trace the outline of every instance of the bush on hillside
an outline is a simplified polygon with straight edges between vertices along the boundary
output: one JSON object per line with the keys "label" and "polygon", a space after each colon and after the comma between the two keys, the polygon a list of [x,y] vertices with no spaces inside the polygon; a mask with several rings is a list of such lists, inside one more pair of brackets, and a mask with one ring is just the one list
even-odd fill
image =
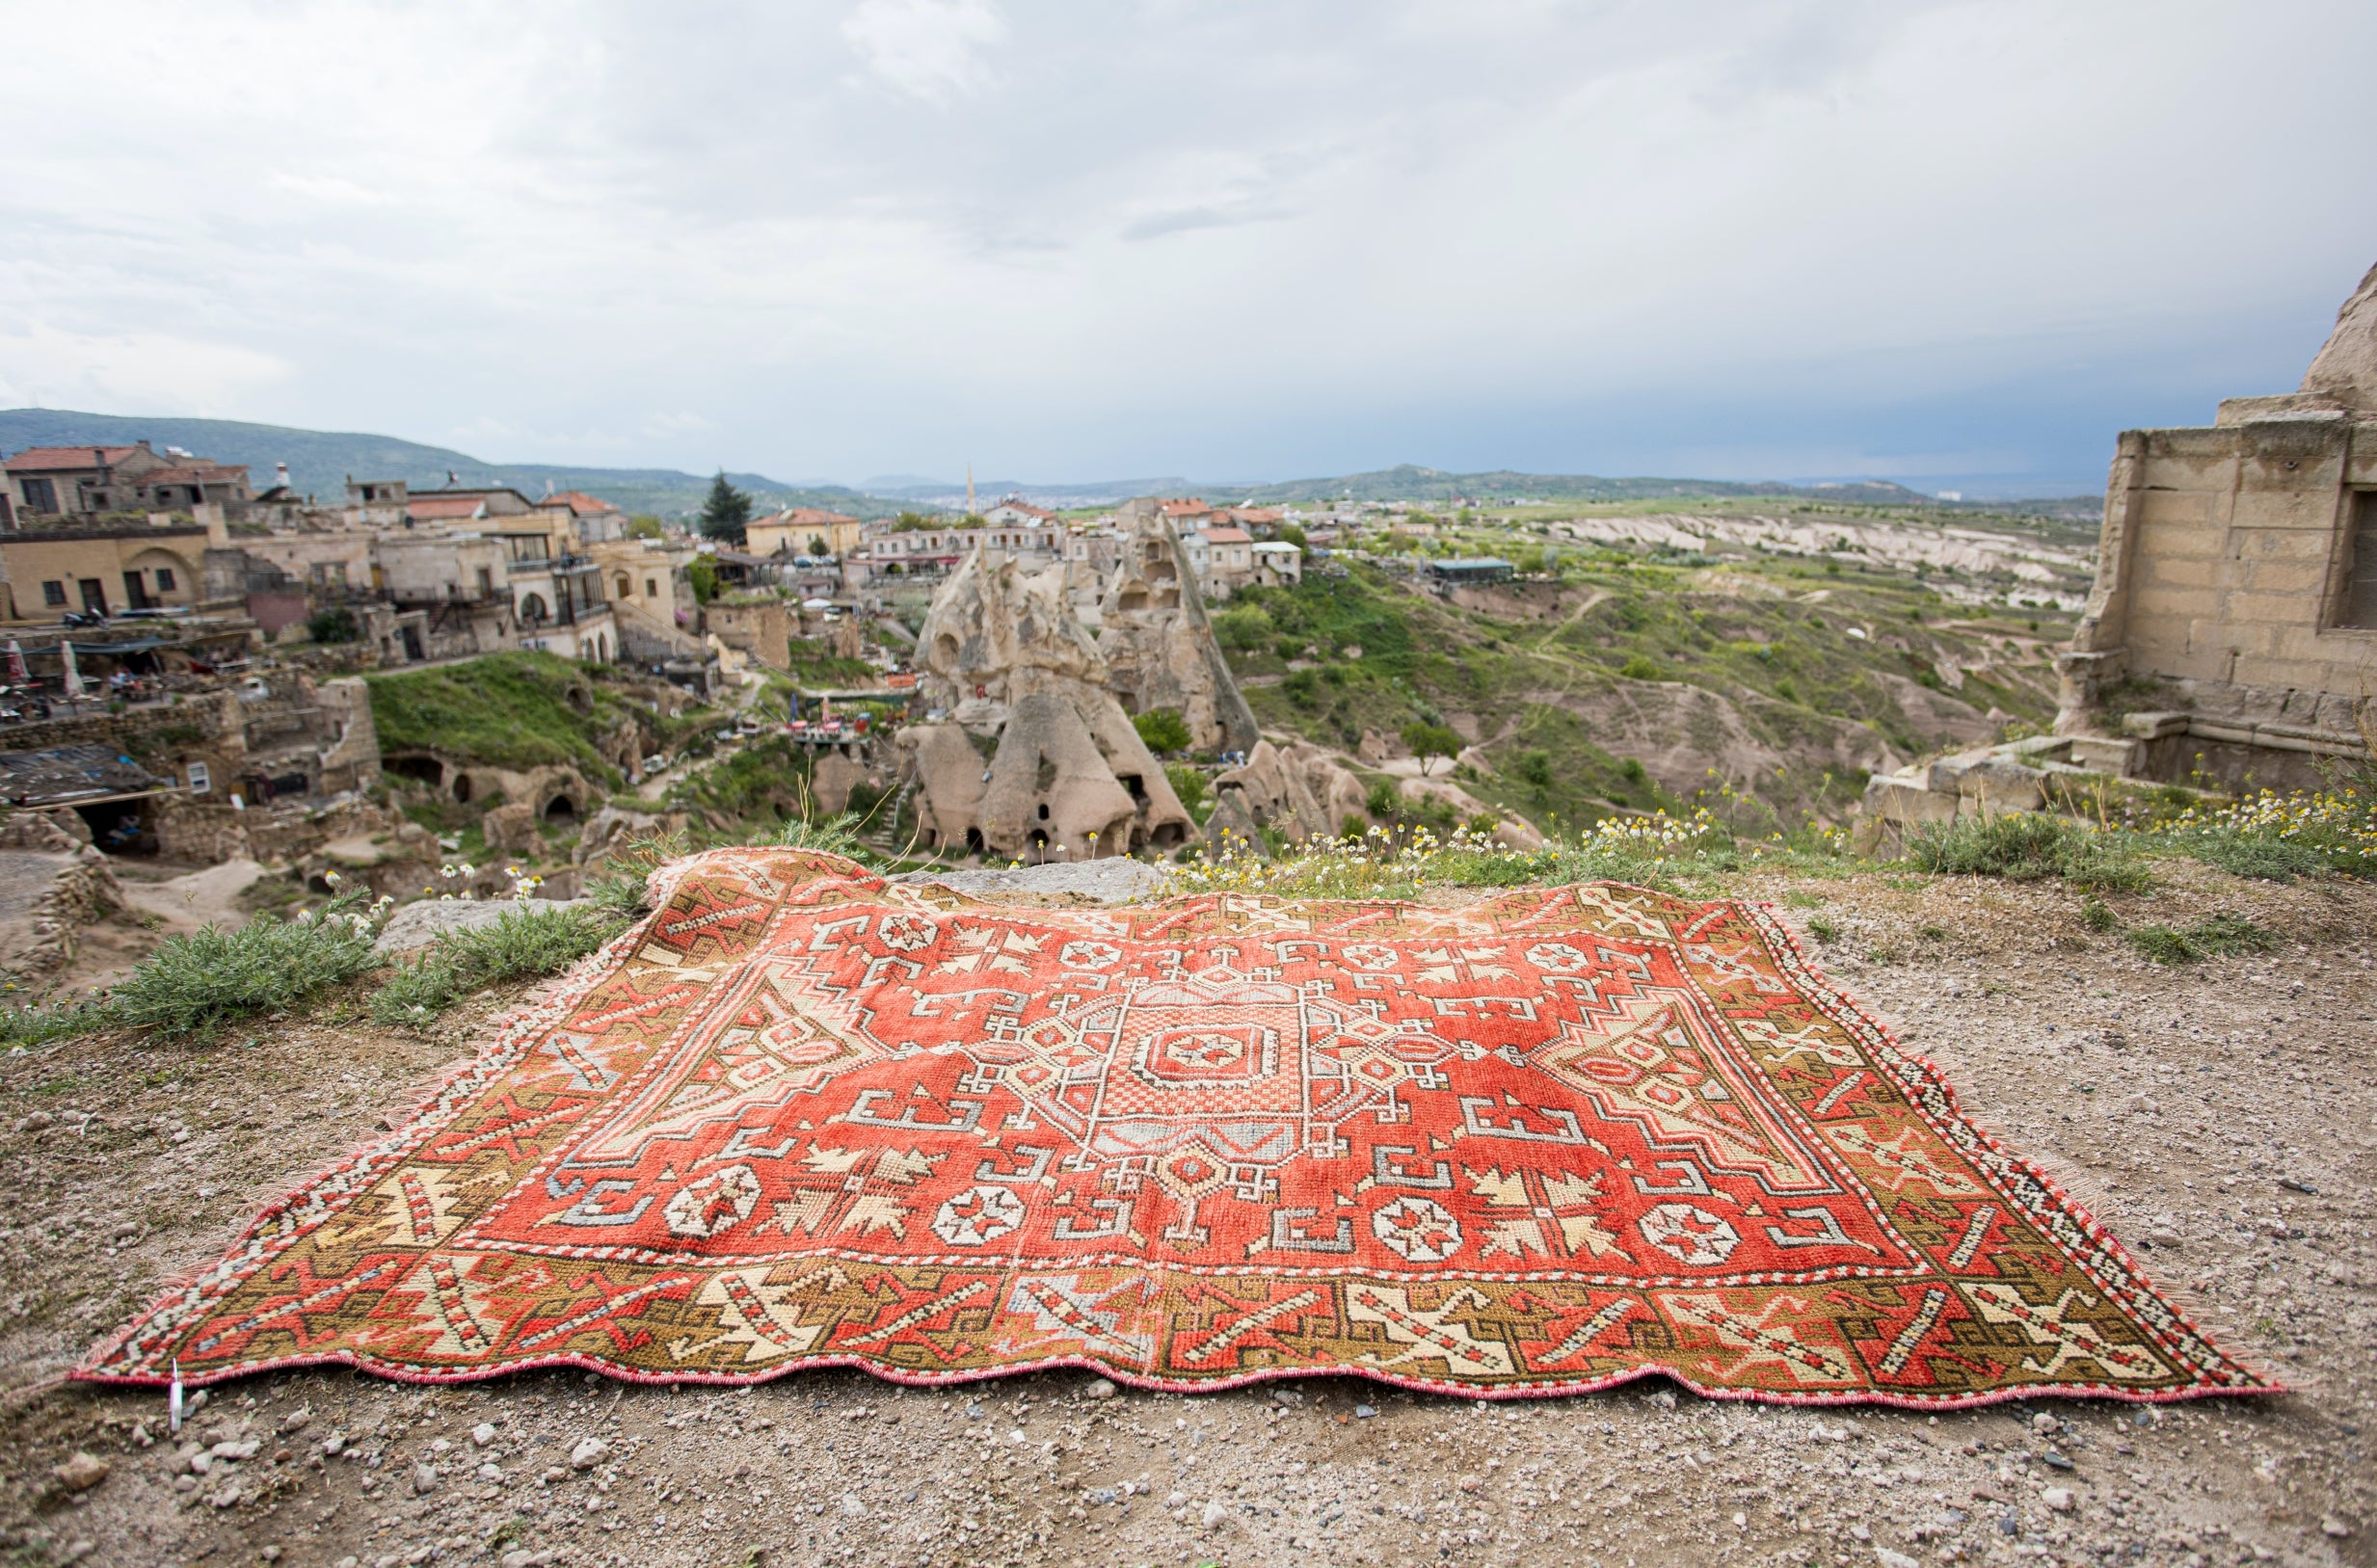
{"label": "bush on hillside", "polygon": [[597,911],[522,902],[505,911],[491,925],[442,933],[427,950],[398,966],[370,1002],[373,1021],[386,1024],[417,1023],[429,1021],[470,993],[505,981],[555,972],[600,946],[612,925]]}
{"label": "bush on hillside", "polygon": [[1188,751],[1194,740],[1181,714],[1175,709],[1160,708],[1135,715],[1133,723],[1140,738],[1150,751],[1160,756]]}
{"label": "bush on hillside", "polygon": [[375,913],[362,908],[361,895],[350,895],[318,912],[286,921],[265,914],[234,931],[210,924],[190,935],[168,938],[116,987],[107,1003],[117,1023],[151,1028],[168,1037],[210,1037],[223,1023],[254,1014],[284,1010],[325,989],[374,969]]}
{"label": "bush on hillside", "polygon": [[2011,812],[1989,818],[1963,817],[1948,825],[1931,824],[1918,827],[1907,839],[1905,857],[1920,870],[1936,874],[1995,876],[2017,881],[2057,877],[2082,889],[2103,891],[2140,892],[2150,884],[2147,870],[2106,836],[2089,831],[2067,818],[2042,813]]}

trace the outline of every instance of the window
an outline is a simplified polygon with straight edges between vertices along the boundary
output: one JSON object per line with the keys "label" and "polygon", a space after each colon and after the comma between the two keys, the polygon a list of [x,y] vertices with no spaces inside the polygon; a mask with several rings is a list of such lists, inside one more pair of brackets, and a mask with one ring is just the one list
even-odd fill
{"label": "window", "polygon": [[64,607],[68,601],[64,581],[50,580],[42,583],[43,601],[45,605],[56,607]]}
{"label": "window", "polygon": [[157,593],[172,593],[176,589],[175,573],[171,568],[156,568],[153,572]]}
{"label": "window", "polygon": [[657,598],[656,579],[649,577],[645,581],[645,593],[647,598]]}
{"label": "window", "polygon": [[2377,630],[2377,492],[2363,492],[2356,494],[2351,528],[2349,567],[2337,622],[2340,626]]}
{"label": "window", "polygon": [[53,481],[45,478],[25,478],[18,482],[26,509],[31,511],[53,512],[57,510],[56,493]]}
{"label": "window", "polygon": [[207,764],[201,761],[194,761],[187,765],[186,774],[189,793],[202,795],[210,792],[211,786],[210,771]]}

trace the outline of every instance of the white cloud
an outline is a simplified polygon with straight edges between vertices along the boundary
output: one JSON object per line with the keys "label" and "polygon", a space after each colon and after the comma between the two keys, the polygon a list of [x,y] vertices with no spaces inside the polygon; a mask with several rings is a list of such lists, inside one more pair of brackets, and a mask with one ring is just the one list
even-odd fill
{"label": "white cloud", "polygon": [[[1824,472],[1953,458],[2099,471],[2114,429],[2207,412],[2218,395],[2291,385],[2342,294],[2377,253],[2377,162],[2301,154],[2368,140],[2362,62],[2377,51],[2377,9],[2300,0],[2252,14],[2201,0],[2071,6],[2061,0],[1718,0],[1694,8],[1506,0],[1131,0],[1092,7],[1030,0],[865,0],[853,9],[731,0],[688,13],[595,0],[430,12],[322,0],[97,0],[17,18],[18,58],[68,58],[99,28],[144,85],[92,119],[70,74],[21,72],[11,102],[27,128],[0,166],[0,390],[120,412],[179,410],[502,445],[482,455],[841,474],[985,467],[1048,480],[1135,471],[1256,476],[1417,461],[1444,466]],[[2272,15],[2311,47],[2266,48]]]}
{"label": "white cloud", "polygon": [[1006,26],[990,0],[861,0],[841,24],[841,35],[873,73],[897,90],[919,99],[935,102],[971,93],[988,83],[991,75],[983,52],[1006,38]]}
{"label": "white cloud", "polygon": [[188,415],[237,417],[256,395],[290,377],[293,367],[286,359],[247,345],[210,341],[165,332],[84,333],[37,321],[0,327],[0,403],[105,411],[121,408]]}

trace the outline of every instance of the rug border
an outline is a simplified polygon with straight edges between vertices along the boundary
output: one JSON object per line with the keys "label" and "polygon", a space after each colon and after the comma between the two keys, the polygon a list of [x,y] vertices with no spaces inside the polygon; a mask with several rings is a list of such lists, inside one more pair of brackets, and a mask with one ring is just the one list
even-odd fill
{"label": "rug border", "polygon": [[[205,1387],[264,1373],[334,1366],[414,1386],[472,1383],[543,1370],[570,1369],[646,1386],[754,1387],[819,1368],[852,1369],[906,1388],[952,1387],[1062,1369],[1082,1369],[1134,1389],[1179,1394],[1221,1392],[1284,1380],[1347,1377],[1407,1391],[1480,1401],[1568,1397],[1663,1377],[1701,1399],[1813,1407],[1869,1406],[1936,1413],[2049,1398],[2103,1398],[2127,1403],[2177,1403],[2203,1397],[2285,1395],[2293,1392],[2264,1369],[2217,1344],[2170,1294],[2155,1286],[2123,1245],[2056,1181],[1964,1113],[1945,1074],[1930,1058],[1906,1047],[1873,1010],[1823,973],[1769,901],[1745,898],[1694,899],[1607,878],[1543,890],[1597,887],[1649,894],[1664,901],[1738,909],[1793,978],[1821,993],[1820,1010],[1838,1009],[1873,1030],[1900,1065],[1909,1066],[1987,1150],[2034,1180],[2149,1293],[2165,1303],[2179,1323],[2255,1384],[2144,1391],[2112,1384],[2063,1384],[1936,1396],[1870,1390],[1803,1393],[1701,1385],[1675,1369],[1652,1362],[1599,1376],[1488,1388],[1351,1366],[1263,1369],[1227,1377],[1185,1380],[1127,1370],[1090,1356],[1059,1355],[980,1369],[938,1373],[890,1367],[862,1355],[813,1356],[759,1373],[649,1372],[575,1353],[532,1357],[486,1367],[419,1369],[348,1351],[280,1356],[177,1378],[185,1387]],[[94,1366],[134,1339],[174,1297],[200,1288],[237,1258],[229,1278],[245,1279],[270,1262],[273,1253],[258,1246],[268,1223],[372,1159],[415,1148],[442,1125],[441,1102],[467,1079],[484,1077],[623,964],[662,913],[680,884],[710,862],[755,856],[797,858],[888,890],[890,879],[843,857],[803,848],[756,845],[705,850],[654,869],[646,884],[652,912],[500,1016],[479,1050],[440,1072],[408,1118],[386,1133],[286,1183],[234,1236],[233,1253],[166,1277],[138,1316],[97,1341],[63,1380],[98,1387],[161,1388],[177,1374],[101,1372]],[[1357,903],[1437,910],[1414,900],[1293,900],[1259,894],[1267,902]],[[940,892],[979,910],[1004,907],[939,883]],[[1170,893],[1153,905],[1215,896],[1207,893]],[[1481,904],[1526,891],[1513,888],[1468,901]],[[1930,1112],[1910,1094],[1909,1105],[1940,1131]],[[2072,1258],[2093,1282],[2108,1290],[2084,1259]]]}

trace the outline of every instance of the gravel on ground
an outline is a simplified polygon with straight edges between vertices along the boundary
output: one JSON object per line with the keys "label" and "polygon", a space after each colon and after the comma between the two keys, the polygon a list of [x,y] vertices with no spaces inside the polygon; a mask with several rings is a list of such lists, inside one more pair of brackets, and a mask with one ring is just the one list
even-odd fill
{"label": "gravel on ground", "polygon": [[1597,1395],[1487,1404],[1326,1377],[1190,1396],[1135,1392],[1073,1370],[924,1390],[822,1369],[745,1390],[631,1386],[561,1371],[414,1388],[328,1369],[256,1376],[215,1390],[174,1439],[161,1395],[51,1381],[172,1276],[213,1260],[244,1217],[306,1172],[405,1117],[424,1082],[485,1036],[502,999],[480,998],[424,1036],[361,1023],[361,991],[198,1050],[118,1035],[51,1044],[0,1061],[0,1156],[11,1178],[0,1249],[0,1559],[32,1563],[546,1564],[2366,1564],[2377,1562],[2368,1424],[2377,1413],[2377,1281],[2369,1193],[2377,1137],[2377,889],[2349,883],[2277,888],[2178,864],[2149,896],[2113,902],[2123,919],[2180,924],[2225,909],[2278,933],[2275,950],[2166,969],[2084,923],[2079,896],[2059,887],[1860,874],[1842,880],[1747,876],[1728,891],[1778,900],[1822,965],[1947,1069],[1970,1115],[2049,1167],[2231,1346],[2277,1369],[2290,1395],[2158,1406],[2051,1399],[1936,1415],[1701,1401],[1655,1378]]}

